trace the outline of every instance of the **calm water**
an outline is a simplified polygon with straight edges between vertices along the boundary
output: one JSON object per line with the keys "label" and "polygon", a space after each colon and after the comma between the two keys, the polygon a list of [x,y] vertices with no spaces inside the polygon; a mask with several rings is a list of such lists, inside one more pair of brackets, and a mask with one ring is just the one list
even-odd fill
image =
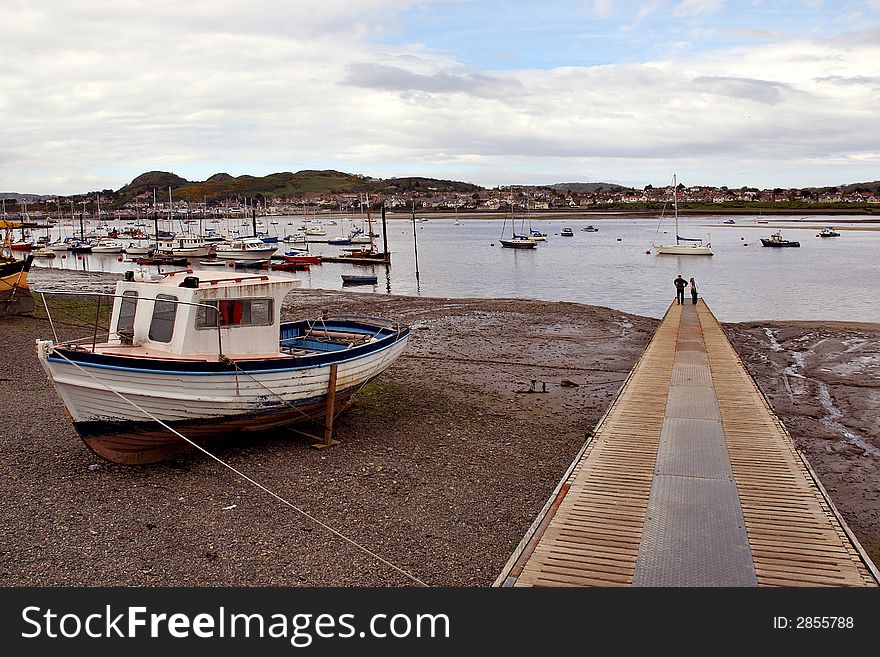
{"label": "calm water", "polygon": [[[393,261],[391,268],[330,263],[312,267],[310,272],[282,273],[300,279],[304,288],[342,289],[341,274],[375,273],[379,285],[348,288],[355,291],[436,297],[517,297],[593,304],[659,318],[675,295],[672,280],[678,274],[696,279],[699,291],[721,321],[774,320],[836,320],[880,322],[880,295],[876,289],[880,266],[880,231],[842,230],[840,238],[816,238],[816,228],[783,228],[783,238],[801,241],[801,248],[775,249],[762,247],[759,240],[777,229],[756,224],[753,216],[735,216],[736,226],[722,226],[717,218],[689,218],[681,222],[681,235],[712,240],[714,257],[646,255],[655,236],[664,243],[674,238],[674,227],[664,225],[657,234],[658,219],[532,220],[532,227],[548,233],[548,241],[531,250],[501,249],[502,219],[463,219],[455,226],[451,217],[416,223],[419,275],[416,281],[413,232],[411,220],[388,219],[388,239]],[[134,266],[113,255],[68,256],[35,263],[39,266],[95,271],[123,271]],[[811,225],[847,226],[846,217],[810,217]],[[338,256],[341,247],[314,243],[308,248],[315,253]],[[342,234],[343,226],[327,226],[329,238]],[[562,226],[572,226],[574,237],[559,237]],[[593,234],[579,230],[590,222],[600,229]],[[282,235],[289,218],[279,217]],[[204,268],[215,276],[220,267]]]}

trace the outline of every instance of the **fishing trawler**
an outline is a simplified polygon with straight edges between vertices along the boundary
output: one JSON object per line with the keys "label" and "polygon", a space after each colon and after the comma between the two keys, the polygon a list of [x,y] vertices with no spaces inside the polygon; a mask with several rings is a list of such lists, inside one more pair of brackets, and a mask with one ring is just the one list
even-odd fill
{"label": "fishing trawler", "polygon": [[155,275],[144,269],[130,272],[116,286],[106,341],[92,337],[80,341],[37,340],[37,357],[57,391],[84,443],[99,456],[119,464],[142,464],[160,461],[222,436],[291,425],[324,418],[330,403],[337,412],[351,404],[357,391],[393,364],[406,347],[410,329],[386,319],[355,316],[328,317],[281,323],[282,300],[301,282],[292,278],[259,274],[198,277],[188,270]]}

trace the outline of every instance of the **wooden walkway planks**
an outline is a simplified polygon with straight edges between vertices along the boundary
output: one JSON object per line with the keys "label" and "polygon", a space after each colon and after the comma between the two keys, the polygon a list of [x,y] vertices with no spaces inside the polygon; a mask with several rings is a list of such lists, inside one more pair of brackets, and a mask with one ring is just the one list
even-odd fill
{"label": "wooden walkway planks", "polygon": [[712,375],[730,454],[731,466],[738,487],[759,585],[815,586],[822,585],[843,586],[878,585],[877,580],[858,544],[830,503],[805,461],[797,451],[791,438],[748,373],[708,307],[700,303],[698,311],[709,356]]}
{"label": "wooden walkway planks", "polygon": [[673,306],[660,326],[566,483],[567,491],[536,546],[525,546],[533,557],[512,565],[510,576],[516,578],[517,585],[627,585],[632,581],[652,480],[666,404],[666,391],[671,376],[681,307]]}
{"label": "wooden walkway planks", "polygon": [[[877,573],[836,511],[744,367],[709,309],[701,300],[697,307],[697,323],[691,311],[682,325],[682,306],[672,304],[653,338],[608,412],[498,579],[496,586],[631,586],[644,533],[648,501],[657,468],[657,457],[675,360],[675,376],[713,383],[726,443],[759,586],[878,586]],[[708,407],[702,399],[693,408]]]}

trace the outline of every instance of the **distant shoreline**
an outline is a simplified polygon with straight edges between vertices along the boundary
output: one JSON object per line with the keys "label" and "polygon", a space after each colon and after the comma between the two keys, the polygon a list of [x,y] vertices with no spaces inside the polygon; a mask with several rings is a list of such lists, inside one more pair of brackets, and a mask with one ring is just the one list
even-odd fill
{"label": "distant shoreline", "polygon": [[[880,213],[873,215],[864,211],[824,210],[805,211],[801,210],[780,210],[773,212],[737,210],[680,210],[678,214],[691,217],[708,216],[727,216],[731,215],[755,217],[773,217],[775,221],[798,221],[812,217],[835,215],[844,216],[865,215],[864,217],[848,219],[848,221],[880,225]],[[593,220],[640,218],[655,218],[661,216],[661,211],[650,210],[626,211],[596,211],[571,209],[573,210],[545,210],[525,212],[518,210],[514,213],[515,219],[520,220],[524,218],[539,219]],[[452,211],[434,210],[429,212],[416,212],[416,219],[426,218],[471,220],[478,219],[511,218],[510,211]],[[387,211],[386,220],[412,220],[412,213]],[[784,216],[791,216],[794,218],[781,218]],[[665,214],[671,214],[668,208]]]}

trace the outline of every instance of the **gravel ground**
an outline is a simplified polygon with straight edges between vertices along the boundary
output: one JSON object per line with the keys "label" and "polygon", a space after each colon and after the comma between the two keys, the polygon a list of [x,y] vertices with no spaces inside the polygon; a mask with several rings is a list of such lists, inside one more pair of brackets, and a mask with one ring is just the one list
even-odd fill
{"label": "gravel ground", "polygon": [[[539,301],[436,299],[311,290],[291,294],[284,312],[291,318],[319,316],[321,311],[374,314],[399,319],[414,327],[407,353],[359,395],[357,404],[335,421],[336,447],[316,451],[303,439],[284,431],[231,440],[214,450],[222,458],[310,514],[428,584],[436,586],[490,586],[650,338],[658,321],[591,306]],[[80,442],[34,355],[33,339],[52,336],[45,319],[0,318],[3,351],[0,456],[2,507],[0,530],[0,581],[10,586],[408,586],[412,580],[263,493],[203,455],[194,454],[151,466],[127,467],[104,463]],[[880,401],[880,326],[790,323],[729,324],[727,333],[858,538],[877,563],[880,552],[880,437],[872,411]],[[33,288],[99,289],[111,286],[115,276],[83,273],[68,281],[61,272],[39,270],[32,275]]]}

